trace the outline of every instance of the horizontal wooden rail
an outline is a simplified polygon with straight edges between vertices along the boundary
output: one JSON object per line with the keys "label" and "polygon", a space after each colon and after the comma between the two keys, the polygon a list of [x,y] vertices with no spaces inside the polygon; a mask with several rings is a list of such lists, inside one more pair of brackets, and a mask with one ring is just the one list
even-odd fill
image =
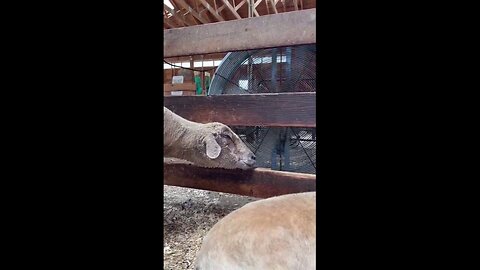
{"label": "horizontal wooden rail", "polygon": [[309,174],[274,171],[269,169],[259,168],[251,170],[242,170],[238,169],[232,170],[213,168],[203,168],[194,166],[188,163],[169,159],[164,159],[164,184],[168,185],[184,187],[228,193],[261,198],[266,198],[286,194],[312,191],[316,191],[316,175]]}
{"label": "horizontal wooden rail", "polygon": [[170,29],[164,30],[164,58],[182,56],[256,49],[309,44],[316,44],[316,8],[298,11],[294,11],[262,16],[201,25]]}
{"label": "horizontal wooden rail", "polygon": [[284,126],[293,127],[316,127],[316,93],[309,92],[307,93],[289,93],[267,94],[231,95],[199,96],[169,96],[164,98],[164,106],[168,108],[177,114],[189,120],[200,123],[215,122],[220,122],[232,126],[275,126],[280,127]]}

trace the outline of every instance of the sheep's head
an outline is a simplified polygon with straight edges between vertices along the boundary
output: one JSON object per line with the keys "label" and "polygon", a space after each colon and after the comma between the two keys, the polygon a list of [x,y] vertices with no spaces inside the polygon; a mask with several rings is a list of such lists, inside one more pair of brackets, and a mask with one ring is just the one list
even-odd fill
{"label": "sheep's head", "polygon": [[204,124],[205,132],[203,139],[203,145],[205,146],[206,166],[213,167],[218,167],[230,169],[238,168],[245,169],[253,168],[255,164],[255,156],[239,137],[227,126],[217,122]]}

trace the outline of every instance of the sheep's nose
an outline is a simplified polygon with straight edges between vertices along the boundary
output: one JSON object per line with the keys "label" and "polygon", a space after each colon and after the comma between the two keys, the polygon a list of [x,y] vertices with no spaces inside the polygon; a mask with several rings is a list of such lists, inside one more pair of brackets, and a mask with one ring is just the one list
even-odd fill
{"label": "sheep's nose", "polygon": [[247,165],[252,166],[255,164],[256,156],[253,154],[252,154],[248,156],[248,158],[245,162]]}

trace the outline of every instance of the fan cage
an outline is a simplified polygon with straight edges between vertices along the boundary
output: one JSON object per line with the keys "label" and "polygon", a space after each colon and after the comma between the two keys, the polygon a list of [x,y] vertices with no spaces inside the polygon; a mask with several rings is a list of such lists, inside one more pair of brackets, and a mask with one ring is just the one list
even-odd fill
{"label": "fan cage", "polygon": [[[226,55],[217,69],[212,79],[209,90],[207,95],[246,94],[300,92],[316,92],[316,47],[311,45],[299,46],[232,52]],[[316,128],[280,127],[246,126],[240,127],[231,127],[252,151],[257,155],[257,166],[269,168],[276,170],[316,174]]]}

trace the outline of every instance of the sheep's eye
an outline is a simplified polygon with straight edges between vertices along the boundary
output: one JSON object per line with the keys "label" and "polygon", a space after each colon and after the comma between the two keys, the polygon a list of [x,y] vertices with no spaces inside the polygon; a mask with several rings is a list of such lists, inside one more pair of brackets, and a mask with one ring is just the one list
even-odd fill
{"label": "sheep's eye", "polygon": [[232,140],[232,137],[231,139],[230,135],[225,134],[221,134],[222,137],[227,139]]}

